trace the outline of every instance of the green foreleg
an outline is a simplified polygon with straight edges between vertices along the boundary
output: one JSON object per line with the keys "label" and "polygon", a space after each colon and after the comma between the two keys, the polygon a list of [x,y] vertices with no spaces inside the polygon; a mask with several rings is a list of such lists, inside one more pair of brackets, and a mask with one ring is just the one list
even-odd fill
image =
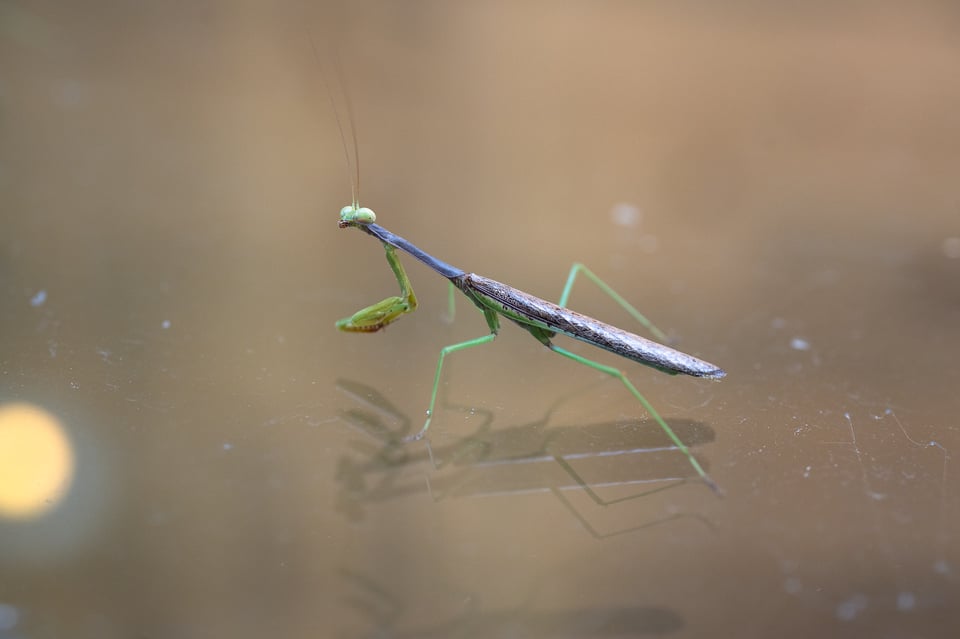
{"label": "green foreleg", "polygon": [[418,303],[408,276],[405,272],[393,246],[384,243],[386,258],[400,286],[400,296],[393,296],[358,311],[351,316],[337,321],[336,325],[338,329],[349,332],[376,332],[398,319],[403,315],[415,311]]}

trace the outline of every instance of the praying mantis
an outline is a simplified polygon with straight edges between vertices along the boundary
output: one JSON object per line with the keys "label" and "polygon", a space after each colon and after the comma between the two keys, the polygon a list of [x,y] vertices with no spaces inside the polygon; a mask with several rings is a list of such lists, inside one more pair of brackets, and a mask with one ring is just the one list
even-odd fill
{"label": "praying mantis", "polygon": [[407,441],[419,440],[427,433],[432,420],[444,361],[448,354],[492,342],[499,333],[501,316],[518,325],[553,352],[618,379],[653,418],[706,484],[719,495],[719,487],[652,405],[619,369],[592,360],[553,344],[554,335],[562,334],[672,375],[683,374],[705,379],[721,379],[726,373],[720,367],[693,356],[568,309],[566,303],[577,276],[582,273],[608,294],[657,337],[664,339],[663,333],[582,263],[573,264],[558,304],[552,303],[500,282],[462,270],[432,256],[408,241],[376,223],[376,215],[370,208],[360,207],[356,200],[340,210],[339,228],[355,228],[380,241],[384,247],[387,261],[400,287],[400,293],[364,308],[336,323],[338,329],[349,332],[376,332],[416,309],[418,304],[411,282],[400,261],[398,250],[418,260],[449,281],[450,285],[465,295],[483,314],[489,330],[486,335],[444,347],[440,352],[425,423],[420,431],[408,437]]}

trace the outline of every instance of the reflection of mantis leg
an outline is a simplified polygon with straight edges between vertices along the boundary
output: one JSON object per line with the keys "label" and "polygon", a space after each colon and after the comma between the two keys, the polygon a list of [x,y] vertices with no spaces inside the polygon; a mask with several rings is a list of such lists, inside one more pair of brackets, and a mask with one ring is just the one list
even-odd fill
{"label": "reflection of mantis leg", "polygon": [[[655,526],[685,517],[691,517],[698,520],[712,531],[716,530],[709,520],[698,514],[688,513],[676,513],[653,521],[610,533],[601,534],[583,517],[563,495],[561,490],[556,487],[549,489],[594,538],[601,539],[637,531]],[[673,484],[640,494],[636,496],[647,495],[678,485]]]}
{"label": "reflection of mantis leg", "polygon": [[397,424],[396,428],[391,428],[381,417],[369,414],[356,409],[344,410],[341,415],[347,423],[378,440],[387,443],[395,442],[405,435],[410,429],[410,419],[396,407],[377,389],[361,382],[341,378],[336,381],[336,388],[352,397],[358,403],[364,404],[389,421]]}
{"label": "reflection of mantis leg", "polygon": [[346,569],[341,569],[341,575],[343,579],[356,585],[361,590],[361,595],[347,596],[347,605],[356,610],[373,621],[378,630],[386,630],[391,628],[402,611],[403,606],[397,598],[374,580],[359,573]]}
{"label": "reflection of mantis leg", "polygon": [[608,506],[645,496],[654,494],[681,484],[686,483],[686,479],[680,479],[663,486],[659,486],[655,488],[635,494],[611,500],[603,500],[562,456],[553,455],[553,458],[575,482],[580,486],[593,502],[600,506]]}
{"label": "reflection of mantis leg", "polygon": [[[605,500],[598,495],[581,475],[562,456],[552,455],[554,459],[594,503],[600,506],[608,506],[655,494],[675,487],[686,482],[684,478],[668,484],[634,494],[610,500]],[[592,536],[598,539],[615,536],[636,531],[687,516],[691,516],[696,518],[713,530],[712,524],[701,516],[694,514],[677,513],[658,520],[610,533],[600,534],[563,494],[559,487],[550,487],[551,492],[564,505]]]}

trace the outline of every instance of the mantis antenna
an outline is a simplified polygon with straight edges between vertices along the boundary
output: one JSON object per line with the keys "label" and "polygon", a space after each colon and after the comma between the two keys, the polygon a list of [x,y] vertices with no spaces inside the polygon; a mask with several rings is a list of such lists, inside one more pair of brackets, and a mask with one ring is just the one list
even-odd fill
{"label": "mantis antenna", "polygon": [[[341,94],[346,111],[346,117],[354,153],[350,154],[350,144],[348,140],[340,110],[336,101],[334,87],[328,79],[326,74],[321,73],[321,77],[332,107],[346,161],[348,179],[351,187],[352,200],[354,208],[359,208],[360,186],[360,175],[359,146],[355,123],[354,111],[345,80],[339,58],[334,50],[332,53],[335,78]],[[315,58],[321,67],[321,59],[312,33],[308,30],[307,34]]]}

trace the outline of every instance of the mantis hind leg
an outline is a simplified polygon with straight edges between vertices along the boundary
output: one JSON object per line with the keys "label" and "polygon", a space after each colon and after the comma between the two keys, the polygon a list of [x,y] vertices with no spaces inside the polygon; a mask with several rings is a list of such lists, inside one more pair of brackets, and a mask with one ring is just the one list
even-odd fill
{"label": "mantis hind leg", "polygon": [[648,330],[658,340],[665,343],[669,341],[665,333],[658,328],[623,297],[596,275],[582,263],[574,263],[571,268],[562,293],[559,300],[558,305],[565,308],[572,288],[578,274],[582,273],[622,307],[637,321]]}
{"label": "mantis hind leg", "polygon": [[709,476],[692,453],[649,402],[620,370],[591,360],[557,346],[548,340],[541,340],[549,349],[563,356],[618,379],[641,404],[680,452],[684,455],[702,480],[717,494],[722,494],[721,490],[714,480]]}

